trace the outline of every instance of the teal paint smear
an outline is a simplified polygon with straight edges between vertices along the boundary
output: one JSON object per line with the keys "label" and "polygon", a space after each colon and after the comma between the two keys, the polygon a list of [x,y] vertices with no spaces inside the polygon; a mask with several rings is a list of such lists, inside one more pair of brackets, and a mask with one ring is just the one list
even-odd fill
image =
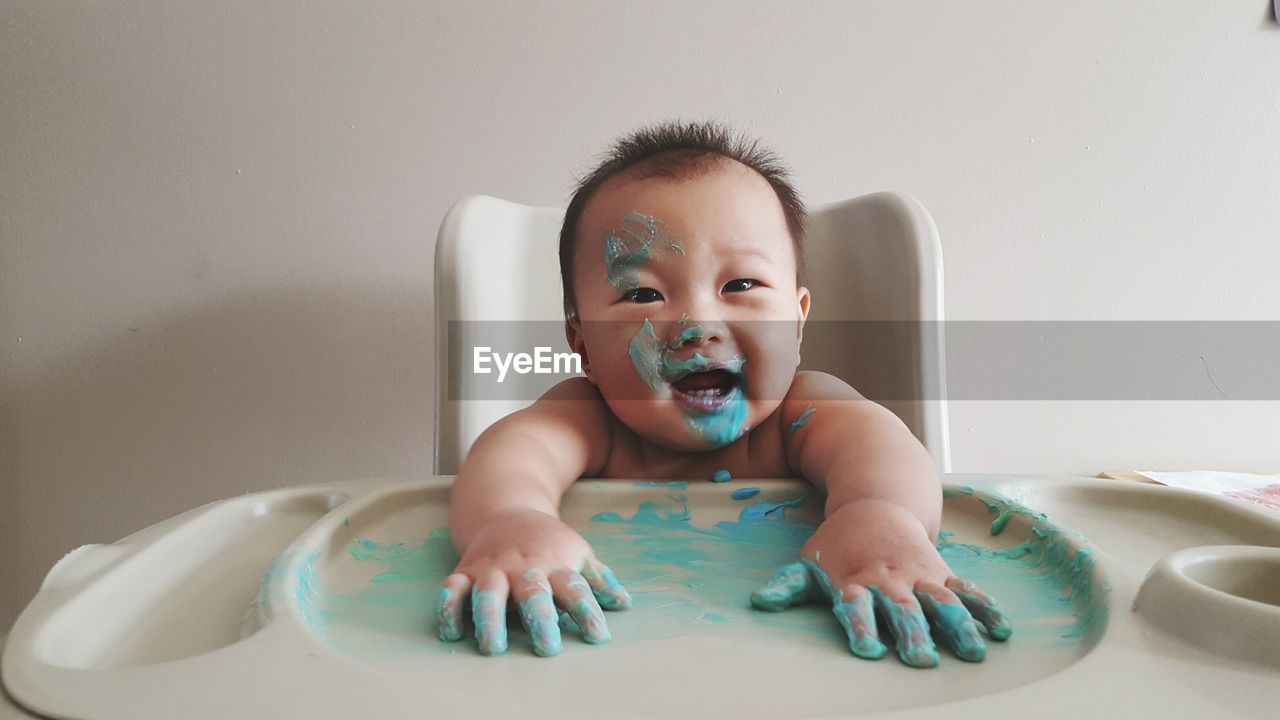
{"label": "teal paint smear", "polygon": [[730,481],[732,478],[731,473],[726,469],[721,469],[714,472],[711,480],[716,483],[724,483]]}
{"label": "teal paint smear", "polygon": [[985,659],[986,655],[985,645],[974,620],[967,609],[961,604],[939,601],[927,593],[917,593],[917,597],[925,613],[939,633],[960,659],[972,662],[979,662]]}
{"label": "teal paint smear", "polygon": [[775,618],[762,622],[750,614],[748,599],[751,592],[765,583],[776,566],[789,555],[794,556],[812,532],[820,508],[812,506],[796,517],[778,513],[767,522],[747,523],[723,521],[708,525],[695,524],[685,494],[669,494],[664,501],[643,501],[630,518],[612,511],[593,516],[590,530],[584,534],[599,556],[604,557],[621,573],[636,600],[630,612],[609,617],[615,636],[621,638],[627,623],[647,615],[651,622],[645,624],[644,636],[675,637],[693,628],[724,627],[736,616],[751,625],[804,628],[803,618]]}
{"label": "teal paint smear", "polygon": [[877,610],[886,615],[895,647],[901,661],[913,667],[927,668],[938,666],[940,659],[931,638],[929,625],[922,611],[906,609],[874,585],[869,585],[867,589],[871,592]]}
{"label": "teal paint smear", "polygon": [[686,327],[670,344],[671,349],[675,350],[680,348],[688,341],[697,339],[699,340],[705,337],[704,332],[700,326]]}
{"label": "teal paint smear", "polygon": [[872,596],[869,591],[860,597],[849,600],[843,599],[843,592],[838,592],[833,599],[832,611],[845,632],[850,651],[856,656],[867,659],[879,659],[887,653],[889,646],[870,631],[875,625],[874,605]]}
{"label": "teal paint smear", "polygon": [[753,593],[750,598],[753,607],[772,612],[780,612],[794,605],[810,599],[814,591],[813,585],[815,581],[804,564],[799,561],[782,566],[775,574],[766,587]]}
{"label": "teal paint smear", "polygon": [[461,618],[445,611],[453,593],[447,588],[441,588],[437,603],[438,636],[443,640],[450,641],[456,641],[462,639],[463,633]]}
{"label": "teal paint smear", "polygon": [[731,495],[731,499],[738,500],[748,499],[757,495],[760,493],[760,489],[756,487],[746,487],[734,491]]}
{"label": "teal paint smear", "polygon": [[858,597],[846,599],[843,590],[836,587],[826,572],[816,561],[821,559],[819,552],[813,560],[801,557],[798,565],[807,571],[807,575],[818,586],[809,592],[815,594],[820,593],[831,601],[833,613],[845,632],[850,652],[859,657],[869,659],[879,659],[887,653],[888,645],[875,635],[874,595],[868,590]]}
{"label": "teal paint smear", "polygon": [[[685,337],[691,335],[701,337],[702,333],[700,325],[683,331],[676,341],[668,343],[658,338],[650,319],[645,319],[629,345],[629,354],[634,368],[649,387],[656,390],[668,383],[688,373],[702,370],[712,364],[711,360],[696,351],[691,358],[681,360],[671,358],[672,353],[682,347]],[[741,354],[725,364],[731,372],[739,372],[746,359]]]}
{"label": "teal paint smear", "polygon": [[739,523],[749,523],[765,521],[773,514],[782,515],[787,507],[797,507],[805,501],[805,495],[778,502],[759,500],[743,509],[739,515]]}
{"label": "teal paint smear", "polygon": [[1000,641],[1008,639],[1012,633],[1012,628],[1004,611],[975,593],[967,592],[963,589],[952,588],[953,591],[973,617],[986,628],[989,635],[992,639]]}
{"label": "teal paint smear", "polygon": [[790,423],[788,430],[788,435],[791,436],[797,431],[805,425],[808,419],[815,411],[814,406],[808,405],[797,418],[797,419]]}
{"label": "teal paint smear", "polygon": [[480,591],[473,588],[471,596],[476,640],[481,653],[485,655],[498,655],[506,653],[508,649],[506,614],[506,608],[501,606],[496,591]]}
{"label": "teal paint smear", "polygon": [[630,290],[639,287],[639,271],[649,260],[654,251],[683,254],[683,247],[671,234],[663,223],[654,217],[634,212],[623,217],[619,228],[609,231],[606,236],[604,249],[606,274],[610,283],[618,290]]}
{"label": "teal paint smear", "polygon": [[[779,509],[732,521],[724,508],[691,510],[686,495],[662,487],[658,498],[630,506],[633,510],[603,512],[578,528],[600,558],[614,569],[607,582],[623,581],[633,600],[630,610],[605,613],[614,642],[673,639],[692,632],[732,638],[747,632],[769,643],[858,653],[840,630],[845,622],[830,602],[813,602],[775,614],[752,609],[750,594],[766,586],[778,568],[794,562],[822,516],[821,498],[816,493],[798,503],[795,497],[766,495],[763,501]],[[475,642],[451,643],[439,640],[434,599],[459,559],[446,530],[442,527],[419,542],[385,542],[402,538],[356,538],[346,549],[345,557],[313,554],[300,570],[295,601],[311,631],[337,650],[374,662],[411,658],[447,663],[454,652],[477,654]],[[1031,522],[1026,541],[1005,549],[958,542],[950,530],[939,535],[938,550],[956,575],[973,582],[1000,602],[1019,634],[1002,651],[1015,653],[1045,651],[1079,653],[1082,646],[1094,644],[1107,627],[1106,586],[1100,581],[1092,551],[1071,545],[1072,534],[1050,525],[1040,515],[1023,509],[1005,527]],[[559,617],[566,652],[585,652],[586,640],[566,613]],[[510,619],[512,653],[530,654],[531,640],[513,615]],[[330,585],[334,563],[346,564],[338,575],[346,579],[341,586]],[[996,513],[1020,507],[1012,503],[993,503]],[[873,657],[875,648],[866,644],[860,651]],[[264,585],[279,568],[267,572]]]}
{"label": "teal paint smear", "polygon": [[533,595],[520,604],[520,614],[525,627],[531,635],[534,652],[539,656],[548,657],[558,655],[562,650],[562,642],[558,624],[559,618],[547,586],[546,590]]}
{"label": "teal paint smear", "polygon": [[633,366],[644,382],[652,389],[659,389],[663,384],[662,361],[667,352],[665,344],[657,337],[654,329],[649,320],[645,319],[640,330],[632,340],[629,347],[629,353]]}
{"label": "teal paint smear", "polygon": [[629,593],[618,579],[610,568],[606,567],[601,570],[601,576],[605,586],[605,591],[603,592],[593,590],[594,597],[602,608],[608,610],[621,610],[631,607],[632,599]]}
{"label": "teal paint smear", "polygon": [[749,413],[749,405],[744,393],[745,382],[732,389],[724,405],[719,410],[708,413],[700,413],[689,416],[685,420],[714,448],[726,447],[739,439],[747,430],[744,425]]}
{"label": "teal paint smear", "polygon": [[[646,318],[630,343],[628,352],[633,366],[643,381],[652,389],[659,392],[672,381],[687,373],[704,369],[713,362],[697,352],[687,360],[673,359],[670,354],[683,343],[667,343],[658,338],[652,323]],[[749,430],[745,422],[750,411],[745,392],[746,383],[741,371],[746,359],[744,355],[738,354],[725,364],[725,369],[739,377],[738,381],[719,410],[708,412],[685,408],[687,424],[714,448],[724,447],[734,442]],[[682,331],[680,339],[694,332],[701,334],[701,329],[696,326]]]}
{"label": "teal paint smear", "polygon": [[589,618],[586,629],[580,628],[578,623],[573,620],[573,615],[567,612],[562,613],[562,621],[567,618],[570,629],[582,632],[584,641],[591,644],[601,644],[609,642],[612,638],[606,622],[602,614],[585,600],[579,600],[573,604],[573,613]]}
{"label": "teal paint smear", "polygon": [[[1071,541],[1083,541],[1083,535],[1077,532],[1068,532],[1050,523],[1047,514],[1035,512],[1006,499],[985,495],[978,498],[996,518],[991,527],[991,534],[995,537],[1004,531],[1012,520],[1027,524],[1032,538],[1012,547],[998,550],[985,550],[973,545],[951,543],[949,534],[941,532],[938,546],[941,556],[953,567],[964,558],[980,558],[984,569],[1017,566],[1033,568],[1060,590],[1055,599],[1059,607],[1084,608],[1084,613],[1073,613],[1074,621],[1065,628],[1061,637],[1071,639],[1094,639],[1100,636],[1107,624],[1108,616],[1106,598],[1112,587],[1101,579],[1091,547],[1079,547]],[[1015,618],[1022,614],[1020,607],[1011,607],[1010,601],[991,589],[978,572],[968,574],[956,570],[955,575],[972,582],[1001,603],[1007,617]],[[1007,638],[1008,628],[997,628],[991,635],[997,638],[1003,633]]]}
{"label": "teal paint smear", "polygon": [[990,531],[993,536],[1001,534],[1005,526],[1009,520],[1014,515],[1014,511],[1003,511],[992,523]]}
{"label": "teal paint smear", "polygon": [[632,484],[637,487],[663,487],[675,490],[686,490],[690,484],[686,481],[638,481]]}
{"label": "teal paint smear", "polygon": [[661,378],[663,382],[674,380],[688,373],[703,370],[713,362],[699,353],[695,353],[692,357],[686,360],[671,360],[669,353],[664,353],[661,362]]}
{"label": "teal paint smear", "polygon": [[[317,551],[311,555],[297,578],[297,586],[295,592],[295,601],[298,607],[306,607],[315,604],[322,596],[321,584],[317,580],[315,565],[321,554]],[[309,627],[315,630],[322,630],[325,625],[324,619],[304,616]]]}

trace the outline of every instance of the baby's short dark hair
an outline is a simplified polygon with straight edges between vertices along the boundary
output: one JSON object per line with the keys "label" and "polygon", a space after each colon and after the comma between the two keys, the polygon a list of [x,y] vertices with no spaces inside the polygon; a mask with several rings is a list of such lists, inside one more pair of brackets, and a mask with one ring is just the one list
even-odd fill
{"label": "baby's short dark hair", "polygon": [[733,133],[723,123],[670,121],[642,128],[619,139],[603,156],[596,168],[578,182],[566,211],[559,238],[559,256],[566,318],[576,318],[577,309],[573,286],[574,253],[577,245],[577,228],[588,200],[608,179],[627,171],[636,179],[655,177],[688,178],[713,170],[722,158],[734,160],[754,169],[771,185],[782,207],[795,254],[797,284],[804,284],[805,272],[803,249],[806,214],[804,203],[791,183],[788,170],[777,155],[754,140]]}

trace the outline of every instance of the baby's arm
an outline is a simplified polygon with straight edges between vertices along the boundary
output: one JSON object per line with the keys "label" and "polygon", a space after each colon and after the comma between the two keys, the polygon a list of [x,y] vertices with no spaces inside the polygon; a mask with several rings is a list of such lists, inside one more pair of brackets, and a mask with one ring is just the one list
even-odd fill
{"label": "baby's arm", "polygon": [[817,595],[831,599],[837,616],[849,636],[851,650],[861,657],[878,658],[887,650],[876,629],[875,612],[882,613],[891,628],[900,658],[909,665],[929,668],[939,662],[928,628],[931,620],[962,660],[979,661],[985,657],[985,645],[972,617],[977,616],[993,639],[1006,639],[1011,631],[998,605],[973,584],[954,577],[933,543],[940,526],[942,499],[940,481],[927,451],[896,416],[882,406],[866,400],[840,379],[822,373],[800,372],[781,408],[789,464],[826,493],[825,519],[804,547],[800,564],[783,568],[768,587],[752,596],[755,606],[774,611]]}
{"label": "baby's arm", "polygon": [[905,522],[907,513],[920,523],[929,538],[935,538],[940,528],[942,501],[940,481],[929,454],[911,432],[891,411],[865,398],[842,380],[824,373],[801,372],[782,406],[783,419],[788,425],[810,408],[811,423],[807,421],[794,432],[787,431],[785,441],[789,465],[826,493],[825,514],[828,518],[850,503],[883,503],[881,510],[901,515]]}
{"label": "baby's arm", "polygon": [[554,655],[562,649],[555,600],[568,610],[589,642],[606,642],[610,637],[600,607],[623,609],[631,600],[606,566],[599,562],[584,539],[559,519],[560,500],[568,486],[583,475],[599,472],[609,451],[606,409],[595,388],[580,377],[558,384],[528,408],[507,416],[486,430],[473,445],[453,487],[449,510],[449,526],[460,560],[453,574],[445,579],[440,597],[440,638],[447,640],[461,640],[464,599],[470,594],[476,636],[482,654],[501,654],[507,647],[505,617],[508,595],[516,601],[538,655]]}

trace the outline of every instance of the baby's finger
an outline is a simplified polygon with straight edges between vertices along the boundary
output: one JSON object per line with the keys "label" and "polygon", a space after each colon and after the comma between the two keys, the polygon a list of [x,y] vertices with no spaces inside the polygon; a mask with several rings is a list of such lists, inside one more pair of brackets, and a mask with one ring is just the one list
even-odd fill
{"label": "baby's finger", "polygon": [[791,606],[804,603],[817,596],[816,582],[806,566],[799,561],[782,566],[765,587],[752,593],[750,597],[751,604],[758,609],[774,612],[779,612]]}
{"label": "baby's finger", "polygon": [[863,586],[856,584],[849,584],[844,587],[833,600],[833,612],[847,634],[850,649],[856,656],[868,659],[880,659],[888,649],[879,639],[875,619],[872,594]]}
{"label": "baby's finger", "polygon": [[552,573],[550,579],[554,595],[567,610],[570,616],[581,630],[583,638],[586,642],[594,644],[608,642],[611,638],[603,612],[587,581],[580,573],[564,570]]}
{"label": "baby's finger", "polygon": [[910,594],[900,597],[891,597],[872,584],[869,588],[873,596],[876,607],[886,618],[895,639],[900,659],[909,666],[921,668],[935,667],[939,662],[939,658],[929,632],[929,626],[917,600]]}
{"label": "baby's finger", "polygon": [[438,635],[441,640],[453,642],[461,640],[463,636],[463,620],[462,605],[471,587],[471,580],[467,575],[460,573],[454,573],[443,580],[437,607]]}
{"label": "baby's finger", "polygon": [[506,620],[506,609],[509,586],[505,577],[499,574],[477,580],[472,589],[472,610],[475,635],[481,655],[499,655],[505,653],[508,648]]}
{"label": "baby's finger", "polygon": [[598,602],[601,607],[608,610],[621,610],[629,608],[632,602],[631,596],[619,582],[608,567],[598,561],[589,559],[580,573],[588,583]]}
{"label": "baby's finger", "polygon": [[958,657],[963,660],[973,662],[982,662],[986,655],[986,647],[974,619],[953,592],[935,583],[919,583],[915,590],[915,594],[928,618],[940,632]]}
{"label": "baby's finger", "polygon": [[561,635],[558,623],[558,614],[554,605],[550,584],[545,574],[539,570],[529,570],[522,575],[519,581],[513,583],[513,596],[519,608],[521,618],[525,627],[531,635],[534,652],[540,656],[547,657],[559,654],[562,649]]}
{"label": "baby's finger", "polygon": [[998,603],[973,583],[953,576],[945,584],[946,588],[954,592],[964,606],[968,609],[972,616],[986,628],[988,634],[993,640],[1004,641],[1011,635],[1012,627],[1004,611]]}

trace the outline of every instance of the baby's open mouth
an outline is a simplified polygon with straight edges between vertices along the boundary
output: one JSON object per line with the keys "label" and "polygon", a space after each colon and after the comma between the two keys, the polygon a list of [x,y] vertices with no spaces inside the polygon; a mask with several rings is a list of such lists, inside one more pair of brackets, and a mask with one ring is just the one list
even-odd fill
{"label": "baby's open mouth", "polygon": [[696,409],[711,411],[717,410],[727,402],[735,389],[741,385],[741,379],[739,374],[723,369],[714,369],[710,370],[691,372],[671,382],[672,391],[677,400]]}

